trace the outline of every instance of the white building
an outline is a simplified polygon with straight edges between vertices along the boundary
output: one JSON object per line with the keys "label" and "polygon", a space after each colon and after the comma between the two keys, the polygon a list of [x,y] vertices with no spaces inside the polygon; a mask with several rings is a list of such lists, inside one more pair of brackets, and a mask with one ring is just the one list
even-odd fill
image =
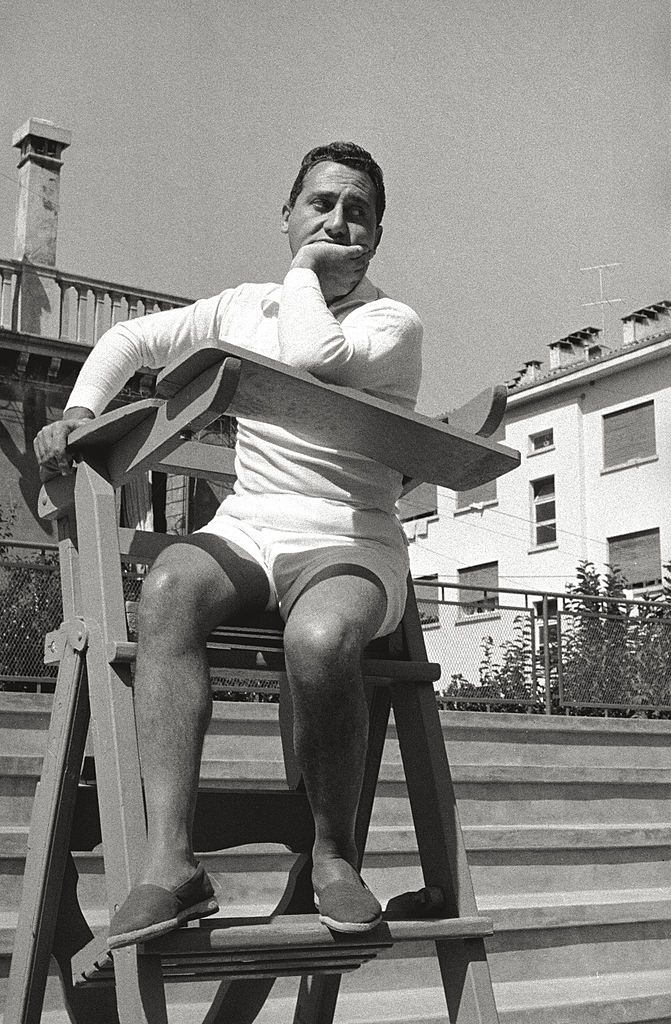
{"label": "white building", "polygon": [[[503,432],[497,436],[522,454],[521,467],[493,483],[467,493],[438,489],[437,512],[406,522],[413,577],[432,576],[457,584],[562,592],[575,579],[578,562],[588,559],[601,571],[608,565],[619,567],[636,597],[655,590],[662,580],[662,563],[671,560],[671,302],[665,301],[636,311],[623,319],[623,346],[611,351],[598,344],[599,330],[588,328],[550,344],[550,367],[545,372],[539,362],[528,362],[511,384]],[[492,613],[495,602],[478,592],[453,591],[460,621]],[[426,631],[429,650],[432,645],[431,633]]]}

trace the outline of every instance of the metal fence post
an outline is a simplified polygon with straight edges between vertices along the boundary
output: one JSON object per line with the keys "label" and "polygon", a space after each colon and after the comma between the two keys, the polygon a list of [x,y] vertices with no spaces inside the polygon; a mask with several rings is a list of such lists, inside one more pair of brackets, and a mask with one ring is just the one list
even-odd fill
{"label": "metal fence post", "polygon": [[545,592],[542,597],[542,612],[544,636],[544,664],[545,686],[545,715],[552,715],[551,674],[550,639],[549,629],[548,596]]}

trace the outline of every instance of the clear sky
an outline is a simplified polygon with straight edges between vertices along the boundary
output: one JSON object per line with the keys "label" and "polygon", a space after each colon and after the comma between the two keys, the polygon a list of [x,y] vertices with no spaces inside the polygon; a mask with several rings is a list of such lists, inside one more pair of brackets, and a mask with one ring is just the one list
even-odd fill
{"label": "clear sky", "polygon": [[287,267],[286,241],[279,233],[279,211],[305,150],[331,139],[351,139],[369,148],[384,168],[388,197],[384,239],[369,275],[388,293],[415,306],[425,323],[425,378],[419,407],[436,413],[465,400],[487,382],[508,379],[526,358],[547,359],[547,343],[591,323],[600,327],[600,313],[580,305],[598,297],[598,275],[579,272],[582,265],[621,262],[605,279],[606,295],[624,300],[607,311],[608,342],[619,343],[619,316],[671,295],[669,276],[669,79],[671,23],[669,0],[277,0],[172,0],[39,0],[31,4],[11,4],[3,14],[0,44],[0,256],[12,256],[17,171],[10,135],[30,116],[44,117],[73,130],[62,174],[58,264],[64,270],[192,297],[208,295],[244,280],[279,280]]}

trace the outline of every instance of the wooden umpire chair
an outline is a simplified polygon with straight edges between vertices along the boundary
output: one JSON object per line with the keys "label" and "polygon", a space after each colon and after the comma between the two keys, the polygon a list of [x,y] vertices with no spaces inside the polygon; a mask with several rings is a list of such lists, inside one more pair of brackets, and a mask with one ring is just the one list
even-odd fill
{"label": "wooden umpire chair", "polygon": [[[155,469],[221,480],[232,472],[230,451],[190,441],[187,436],[225,413],[274,422],[334,447],[353,450],[400,470],[407,476],[466,490],[516,467],[519,454],[486,438],[500,422],[506,402],[503,388],[465,408],[446,425],[348,389],[325,385],[309,375],[236,348],[203,347],[160,373],[155,397],[104,415],[70,435],[77,473],[48,481],[40,497],[41,515],[57,520],[64,610],[63,626],[45,639],[46,661],[59,664],[46,756],[35,800],[4,1024],[39,1024],[50,957],[57,961],[67,1010],[75,1024],[167,1024],[165,979],[213,978],[222,981],[203,1024],[252,1024],[278,976],[300,976],[295,1023],[331,1024],[341,978],[396,942],[434,939],[451,1024],[495,1024],[497,1019],[484,943],[493,925],[477,912],[433,688],[441,667],[428,662],[411,584],[403,622],[393,634],[371,645],[364,662],[370,717],[368,752],[357,822],[357,846],[363,857],[389,715],[393,708],[426,889],[416,903],[415,920],[399,920],[389,913],[372,933],[333,935],[315,915],[310,878],[313,822],[292,749],[291,708],[282,655],[280,618],[220,628],[211,638],[208,657],[219,679],[267,676],[280,682],[280,721],[287,785],[281,790],[237,791],[234,784],[200,792],[195,830],[198,850],[222,850],[245,843],[280,842],[300,855],[276,911],[267,918],[208,919],[150,942],[109,953],[105,932],[91,930],[77,901],[77,874],[70,850],[92,849],[102,838],[109,915],[127,896],[147,841],[133,705],[132,668],[136,646],[128,626],[123,584],[123,565],[149,564],[173,537],[117,527],[115,490],[133,474]],[[95,771],[82,771],[89,725]]]}

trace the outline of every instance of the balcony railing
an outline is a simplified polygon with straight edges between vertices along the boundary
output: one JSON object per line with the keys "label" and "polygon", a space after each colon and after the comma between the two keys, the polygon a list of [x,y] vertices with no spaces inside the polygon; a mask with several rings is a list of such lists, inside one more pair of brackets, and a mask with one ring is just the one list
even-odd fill
{"label": "balcony railing", "polygon": [[671,606],[665,593],[655,600],[636,600],[618,596],[528,591],[520,589],[454,584],[422,579],[417,582],[417,595],[429,658],[442,664],[439,699],[444,707],[582,714],[650,714],[671,717]]}
{"label": "balcony railing", "polygon": [[18,332],[21,291],[29,278],[55,283],[60,293],[58,332],[51,335],[61,340],[93,347],[102,334],[117,322],[145,314],[188,305],[192,299],[151,291],[68,273],[51,267],[0,258],[0,327]]}

